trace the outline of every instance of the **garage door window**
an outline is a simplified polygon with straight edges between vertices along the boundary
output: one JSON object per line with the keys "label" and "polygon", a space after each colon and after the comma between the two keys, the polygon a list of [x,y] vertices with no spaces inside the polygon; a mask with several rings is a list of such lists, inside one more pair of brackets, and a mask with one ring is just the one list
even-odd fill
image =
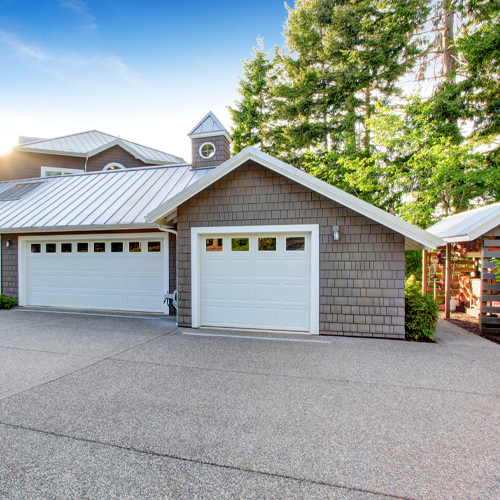
{"label": "garage door window", "polygon": [[123,242],[112,242],[111,245],[111,252],[115,253],[119,253],[123,252]]}
{"label": "garage door window", "polygon": [[129,252],[133,253],[137,252],[141,252],[141,242],[129,242]]}
{"label": "garage door window", "polygon": [[259,238],[258,241],[258,250],[261,251],[276,251],[276,239],[275,237],[272,237],[268,238]]}
{"label": "garage door window", "polygon": [[148,242],[148,252],[160,252],[161,250],[161,242],[157,241],[153,242]]}
{"label": "garage door window", "polygon": [[80,242],[82,243],[77,243],[77,252],[80,253],[88,253],[88,243],[84,242]]}
{"label": "garage door window", "polygon": [[64,253],[71,253],[72,251],[72,244],[70,243],[62,243],[61,246],[61,252]]}
{"label": "garage door window", "polygon": [[46,246],[46,253],[56,253],[56,250],[57,248],[55,243],[47,243]]}
{"label": "garage door window", "polygon": [[286,251],[304,251],[305,249],[305,238],[303,237],[288,237],[290,238],[286,238]]}
{"label": "garage door window", "polygon": [[41,244],[31,244],[31,253],[41,253]]}
{"label": "garage door window", "polygon": [[223,249],[223,239],[221,238],[207,238],[206,241],[206,251],[209,252],[218,251],[222,251]]}
{"label": "garage door window", "polygon": [[232,251],[249,251],[249,238],[232,238]]}
{"label": "garage door window", "polygon": [[95,242],[94,245],[94,253],[101,253],[105,252],[106,248],[106,246],[104,242]]}

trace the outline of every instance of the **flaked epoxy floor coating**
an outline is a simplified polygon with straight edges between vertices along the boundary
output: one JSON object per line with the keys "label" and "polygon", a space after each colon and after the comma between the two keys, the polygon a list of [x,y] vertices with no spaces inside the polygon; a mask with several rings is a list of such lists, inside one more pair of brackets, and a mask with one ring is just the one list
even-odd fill
{"label": "flaked epoxy floor coating", "polygon": [[17,309],[0,313],[0,499],[136,499],[193,498],[430,499],[500,499],[500,346],[446,323],[439,324],[438,344],[419,344],[394,341],[287,334],[178,329],[171,320],[152,317],[82,315]]}

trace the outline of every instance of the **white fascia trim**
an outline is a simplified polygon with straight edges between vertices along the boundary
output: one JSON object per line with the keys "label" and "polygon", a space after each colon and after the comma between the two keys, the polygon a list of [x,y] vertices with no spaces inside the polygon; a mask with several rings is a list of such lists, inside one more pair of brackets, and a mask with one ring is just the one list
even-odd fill
{"label": "white fascia trim", "polygon": [[193,139],[200,138],[207,138],[211,137],[222,136],[226,137],[229,142],[232,143],[233,141],[231,137],[228,133],[227,131],[217,131],[215,132],[208,132],[196,134],[192,134],[190,137]]}
{"label": "white fascia trim", "polygon": [[2,234],[23,234],[35,232],[51,233],[52,232],[69,232],[74,233],[86,231],[103,231],[101,232],[117,230],[133,230],[158,229],[156,224],[124,224],[122,225],[115,225],[85,226],[43,227],[31,227],[27,228],[23,227],[13,228],[1,228]]}
{"label": "white fascia trim", "polygon": [[[80,235],[82,234],[54,235],[45,235],[31,236],[27,235],[19,236],[18,241],[18,284],[19,288],[18,293],[18,302],[20,306],[24,306],[28,305],[26,292],[27,288],[27,274],[26,272],[27,266],[26,260],[28,255],[27,246],[28,242],[46,241],[50,240],[50,242],[59,241],[64,241],[71,242],[81,240],[91,240],[96,239],[108,241],[113,240],[117,241],[122,240],[129,240],[147,238],[145,239],[153,238],[157,239],[162,238],[164,242],[165,268],[165,284],[168,288],[169,276],[169,256],[168,235],[159,231],[156,233],[129,233],[105,234],[99,233]],[[165,308],[164,313],[168,310]]]}
{"label": "white fascia trim", "polygon": [[311,334],[319,334],[320,275],[320,259],[319,228],[319,224],[310,224],[308,225],[278,225],[244,226],[200,227],[191,228],[191,291],[192,303],[191,307],[192,319],[192,328],[197,328],[201,326],[201,300],[200,293],[201,289],[200,276],[201,266],[200,237],[207,234],[239,234],[292,233],[310,233],[311,249],[310,317],[309,322]]}
{"label": "white fascia trim", "polygon": [[202,178],[164,204],[146,215],[146,220],[155,222],[168,215],[180,205],[245,162],[251,159],[276,172],[322,195],[403,235],[427,249],[433,249],[442,245],[442,239],[372,205],[331,185],[252,147],[247,147]]}
{"label": "white fascia trim", "polygon": [[88,153],[81,153],[65,151],[55,150],[42,149],[23,147],[13,147],[12,152],[16,151],[17,152],[30,152],[44,154],[56,155],[76,157],[86,157]]}

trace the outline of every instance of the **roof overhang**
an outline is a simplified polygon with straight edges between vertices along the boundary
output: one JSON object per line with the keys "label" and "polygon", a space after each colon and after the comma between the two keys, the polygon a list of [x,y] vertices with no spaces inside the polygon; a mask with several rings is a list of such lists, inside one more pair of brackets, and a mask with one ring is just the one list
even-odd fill
{"label": "roof overhang", "polygon": [[409,223],[331,185],[252,147],[247,147],[203,177],[189,187],[146,215],[146,221],[158,223],[166,218],[181,205],[200,192],[250,159],[348,208],[405,236],[406,245],[407,249],[433,249],[442,245],[442,239],[431,234]]}
{"label": "roof overhang", "polygon": [[0,228],[0,234],[19,234],[65,232],[65,233],[88,232],[97,232],[114,231],[118,230],[123,231],[158,229],[158,225],[153,223],[145,223],[141,224],[103,225],[69,226],[34,227],[24,228],[25,227],[12,228]]}

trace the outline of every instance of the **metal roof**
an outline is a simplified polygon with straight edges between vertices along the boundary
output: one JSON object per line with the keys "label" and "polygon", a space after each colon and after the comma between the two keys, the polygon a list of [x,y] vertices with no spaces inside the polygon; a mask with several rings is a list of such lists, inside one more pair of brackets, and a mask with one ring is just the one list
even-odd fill
{"label": "metal roof", "polygon": [[104,133],[95,130],[52,139],[45,139],[28,142],[24,142],[12,149],[16,151],[24,151],[75,156],[92,156],[98,153],[116,145],[120,146],[134,156],[139,159],[147,163],[164,164],[176,164],[185,163],[182,158],[151,148]]}
{"label": "metal roof", "polygon": [[214,112],[210,111],[188,134],[188,136],[216,132],[228,132],[225,128],[213,113]]}
{"label": "metal roof", "polygon": [[[25,194],[21,199],[4,201],[0,201],[0,232],[33,231],[44,229],[61,230],[82,230],[142,227],[157,227],[145,221],[145,214],[165,202],[208,173],[210,169],[194,169],[189,165],[150,167],[70,175],[23,181],[0,182],[0,192],[19,186],[21,190],[26,186]],[[33,184],[39,184],[35,189],[26,189]]]}
{"label": "metal roof", "polygon": [[484,234],[500,224],[500,203],[496,203],[481,207],[462,213],[444,218],[439,222],[427,229],[428,232],[450,242],[471,241]]}

